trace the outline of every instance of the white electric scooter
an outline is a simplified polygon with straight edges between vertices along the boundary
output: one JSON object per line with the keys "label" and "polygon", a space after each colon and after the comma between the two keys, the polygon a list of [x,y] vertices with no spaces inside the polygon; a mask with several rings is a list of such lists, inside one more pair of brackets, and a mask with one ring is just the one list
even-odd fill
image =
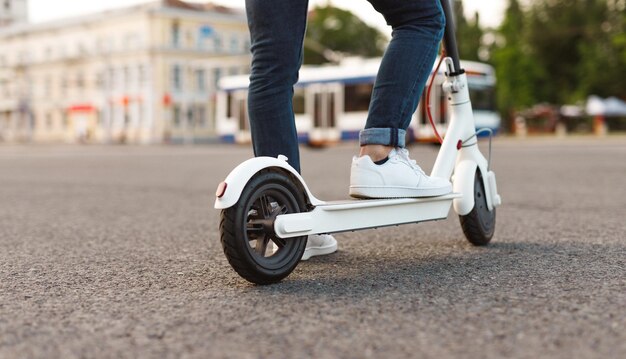
{"label": "white electric scooter", "polygon": [[287,157],[259,157],[248,160],[236,167],[218,187],[216,194],[215,209],[221,209],[220,233],[222,245],[227,259],[236,272],[248,281],[258,284],[268,284],[280,281],[292,272],[303,255],[308,235],[351,231],[443,219],[447,218],[451,205],[459,216],[464,235],[473,245],[485,245],[491,240],[495,227],[496,207],[502,203],[497,191],[495,173],[489,169],[489,162],[479,150],[466,76],[460,66],[449,0],[441,0],[447,22],[444,40],[446,51],[449,57],[445,58],[446,78],[443,87],[449,101],[450,124],[430,176],[452,179],[453,193],[435,197],[332,201],[328,202],[317,199],[311,192],[302,177],[287,162]]}

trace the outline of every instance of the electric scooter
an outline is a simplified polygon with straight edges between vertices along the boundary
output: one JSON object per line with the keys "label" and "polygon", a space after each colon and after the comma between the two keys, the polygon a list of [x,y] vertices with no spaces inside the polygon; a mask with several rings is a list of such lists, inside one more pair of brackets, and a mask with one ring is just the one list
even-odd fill
{"label": "electric scooter", "polygon": [[459,216],[462,229],[468,241],[475,245],[486,245],[492,238],[495,228],[496,207],[502,203],[497,190],[495,173],[490,169],[490,162],[480,153],[466,77],[460,64],[454,31],[453,17],[449,0],[440,0],[447,20],[444,38],[446,77],[443,87],[449,102],[450,123],[430,176],[450,179],[453,185],[453,192],[443,196],[419,198],[359,199],[339,201],[323,201],[314,196],[299,173],[288,164],[286,156],[252,158],[238,165],[217,188],[215,208],[221,210],[220,230],[221,242],[228,261],[235,271],[248,281],[258,284],[269,284],[281,281],[295,269],[305,250],[308,234],[327,234],[446,219],[452,206]]}

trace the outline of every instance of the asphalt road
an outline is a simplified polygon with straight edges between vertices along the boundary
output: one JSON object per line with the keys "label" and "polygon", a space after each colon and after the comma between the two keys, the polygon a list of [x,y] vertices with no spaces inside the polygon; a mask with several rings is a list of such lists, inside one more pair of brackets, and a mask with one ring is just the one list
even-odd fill
{"label": "asphalt road", "polygon": [[[465,241],[455,214],[451,213],[449,220],[337,235],[340,252],[301,263],[283,283],[270,286],[254,286],[241,279],[228,265],[218,239],[218,212],[212,208],[214,188],[236,164],[250,156],[249,148],[230,146],[198,147],[99,147],[71,146],[0,147],[0,358],[118,358],[122,357],[161,358],[400,358],[404,357],[443,358],[625,358],[626,353],[626,136],[599,140],[588,138],[514,140],[501,138],[494,143],[493,163],[504,204],[498,210],[496,234],[490,246],[477,249]],[[323,150],[303,150],[304,175],[313,191],[322,199],[347,199],[350,159],[357,145],[351,144]],[[434,146],[418,146],[410,149],[426,170],[431,166],[437,151]]]}

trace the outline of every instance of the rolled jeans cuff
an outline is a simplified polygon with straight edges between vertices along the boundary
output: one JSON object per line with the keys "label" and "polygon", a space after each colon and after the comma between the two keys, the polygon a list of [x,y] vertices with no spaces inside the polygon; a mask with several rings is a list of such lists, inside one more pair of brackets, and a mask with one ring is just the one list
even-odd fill
{"label": "rolled jeans cuff", "polygon": [[406,131],[402,129],[392,128],[369,128],[362,130],[359,134],[359,141],[361,146],[366,145],[379,145],[405,148],[405,143]]}

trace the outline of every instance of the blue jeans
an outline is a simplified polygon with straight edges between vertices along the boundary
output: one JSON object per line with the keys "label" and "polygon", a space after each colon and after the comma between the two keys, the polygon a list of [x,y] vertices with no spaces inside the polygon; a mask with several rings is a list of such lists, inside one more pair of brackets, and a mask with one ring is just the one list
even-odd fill
{"label": "blue jeans", "polygon": [[[298,72],[302,62],[303,46],[306,24],[308,0],[246,0],[246,9],[251,37],[252,64],[248,100],[248,108],[255,156],[277,156],[281,154],[286,155],[294,168],[300,172],[298,141],[292,104],[293,88],[298,79]],[[393,30],[392,37],[381,63],[374,87],[365,128],[360,133],[360,145],[376,144],[404,148],[405,135],[436,57],[439,43],[444,33],[445,20],[439,0],[368,0],[384,17]]]}

